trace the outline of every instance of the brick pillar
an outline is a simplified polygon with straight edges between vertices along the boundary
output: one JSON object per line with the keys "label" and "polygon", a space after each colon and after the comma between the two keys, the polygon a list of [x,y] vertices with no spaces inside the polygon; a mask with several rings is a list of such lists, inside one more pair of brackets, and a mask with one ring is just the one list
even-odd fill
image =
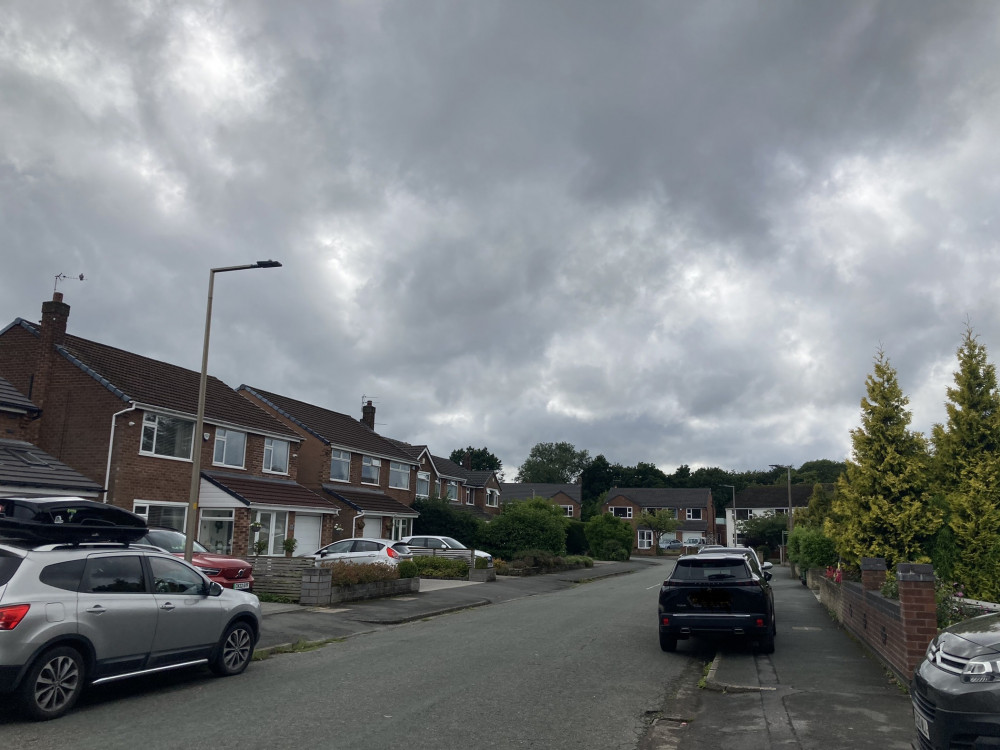
{"label": "brick pillar", "polygon": [[887,567],[885,559],[881,558],[870,558],[866,557],[861,559],[862,588],[866,591],[875,591],[880,590],[886,579],[887,571]]}
{"label": "brick pillar", "polygon": [[915,564],[910,563],[897,565],[897,578],[899,586],[900,614],[903,632],[905,667],[905,678],[910,679],[923,657],[927,646],[938,632],[935,593],[935,580],[932,566],[928,564]]}

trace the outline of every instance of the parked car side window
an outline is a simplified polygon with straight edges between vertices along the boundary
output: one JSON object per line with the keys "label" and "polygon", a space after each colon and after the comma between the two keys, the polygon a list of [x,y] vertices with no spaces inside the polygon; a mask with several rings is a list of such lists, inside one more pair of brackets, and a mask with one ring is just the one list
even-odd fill
{"label": "parked car side window", "polygon": [[81,589],[85,593],[145,593],[146,589],[140,557],[136,556],[92,556],[88,559]]}
{"label": "parked car side window", "polygon": [[382,545],[376,542],[365,540],[356,540],[353,551],[358,552],[373,552],[381,549]]}
{"label": "parked car side window", "polygon": [[8,553],[0,552],[0,586],[4,585],[10,581],[14,573],[20,565],[22,558]]}
{"label": "parked car side window", "polygon": [[350,552],[353,545],[353,540],[344,540],[333,543],[321,549],[320,552],[328,554],[341,553],[345,553]]}
{"label": "parked car side window", "polygon": [[448,545],[437,539],[428,538],[426,542],[425,546],[429,548],[438,549],[446,549]]}
{"label": "parked car side window", "polygon": [[175,560],[150,556],[149,561],[153,575],[154,593],[166,593],[188,595],[203,595],[205,591],[205,583],[201,576],[189,567]]}
{"label": "parked car side window", "polygon": [[40,582],[53,587],[70,591],[78,591],[81,583],[86,562],[83,558],[45,566],[39,576]]}
{"label": "parked car side window", "polygon": [[421,547],[425,547],[429,546],[429,540],[425,538],[414,537],[407,543],[411,546]]}

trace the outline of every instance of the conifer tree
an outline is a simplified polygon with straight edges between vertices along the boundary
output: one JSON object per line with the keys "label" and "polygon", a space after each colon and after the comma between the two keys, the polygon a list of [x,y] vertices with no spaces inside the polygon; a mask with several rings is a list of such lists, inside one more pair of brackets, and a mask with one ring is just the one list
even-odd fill
{"label": "conifer tree", "polygon": [[986,348],[977,339],[969,326],[957,352],[959,368],[954,375],[955,386],[947,390],[947,424],[936,424],[931,432],[934,449],[935,486],[943,497],[954,547],[950,553],[948,563],[955,578],[965,585],[966,594],[975,598],[995,600],[1000,596],[1000,443],[1000,399],[995,368],[988,360]]}
{"label": "conifer tree", "polygon": [[926,442],[922,435],[909,429],[911,415],[907,407],[909,400],[900,389],[895,371],[881,348],[874,359],[874,372],[866,378],[867,396],[861,400],[861,426],[852,431],[852,459],[846,462],[846,472],[837,480],[837,490],[833,502],[833,516],[824,525],[826,534],[835,541],[839,554],[849,561],[858,562],[861,557],[883,557],[892,571],[897,563],[923,561],[922,543],[941,525],[941,514],[928,503],[927,481],[928,457]]}

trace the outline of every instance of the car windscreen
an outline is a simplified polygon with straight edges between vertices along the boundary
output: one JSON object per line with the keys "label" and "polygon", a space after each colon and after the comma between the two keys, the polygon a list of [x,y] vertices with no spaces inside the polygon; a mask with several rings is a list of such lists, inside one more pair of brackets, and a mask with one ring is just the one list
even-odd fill
{"label": "car windscreen", "polygon": [[711,558],[703,557],[694,557],[678,560],[674,570],[670,577],[675,580],[692,581],[744,580],[750,579],[750,572],[745,561],[740,557]]}
{"label": "car windscreen", "polygon": [[9,582],[22,561],[21,557],[4,551],[0,551],[0,587]]}
{"label": "car windscreen", "polygon": [[[161,548],[175,554],[180,554],[185,552],[185,542],[186,538],[184,534],[173,530],[159,529],[151,529],[141,541]],[[210,551],[207,548],[196,540],[193,540],[193,550],[202,553]]]}

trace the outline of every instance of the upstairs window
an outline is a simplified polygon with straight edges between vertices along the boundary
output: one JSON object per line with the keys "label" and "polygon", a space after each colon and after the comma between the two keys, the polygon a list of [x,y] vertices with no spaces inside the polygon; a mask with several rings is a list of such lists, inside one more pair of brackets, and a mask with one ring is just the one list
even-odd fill
{"label": "upstairs window", "polygon": [[180,459],[191,460],[192,452],[194,423],[188,420],[148,412],[144,415],[140,453]]}
{"label": "upstairs window", "polygon": [[418,472],[416,486],[416,497],[425,498],[429,496],[430,488],[430,476],[429,472]]}
{"label": "upstairs window", "polygon": [[331,460],[330,479],[333,481],[350,481],[350,453],[346,451],[334,449],[331,455]]}
{"label": "upstairs window", "polygon": [[269,473],[288,474],[289,443],[283,440],[266,438],[264,452],[263,471]]}
{"label": "upstairs window", "polygon": [[406,464],[390,461],[389,487],[394,488],[408,490],[409,486],[410,467]]}
{"label": "upstairs window", "polygon": [[466,504],[469,505],[475,505],[474,494],[474,488],[465,488]]}
{"label": "upstairs window", "polygon": [[458,502],[458,483],[455,481],[449,481],[447,485],[446,492],[446,498],[452,501]]}
{"label": "upstairs window", "polygon": [[620,518],[629,519],[633,518],[633,510],[631,506],[621,506],[617,507],[613,507],[609,508],[609,512],[616,517]]}
{"label": "upstairs window", "polygon": [[246,436],[244,432],[218,428],[216,432],[216,436],[213,460],[213,464],[239,468],[244,468]]}
{"label": "upstairs window", "polygon": [[362,483],[378,485],[380,476],[380,467],[381,463],[380,459],[368,456],[363,456],[362,463]]}
{"label": "upstairs window", "polygon": [[702,520],[702,508],[686,508],[686,520]]}
{"label": "upstairs window", "polygon": [[490,489],[488,487],[487,491],[486,506],[491,507],[497,507],[499,504],[499,494],[500,494],[498,490]]}
{"label": "upstairs window", "polygon": [[575,517],[575,509],[573,505],[564,505],[560,506],[564,511],[565,517]]}

